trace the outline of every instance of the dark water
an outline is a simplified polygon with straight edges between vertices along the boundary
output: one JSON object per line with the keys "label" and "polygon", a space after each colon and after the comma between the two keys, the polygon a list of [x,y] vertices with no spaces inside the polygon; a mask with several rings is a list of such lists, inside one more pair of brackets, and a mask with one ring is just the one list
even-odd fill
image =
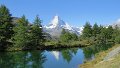
{"label": "dark water", "polygon": [[102,50],[106,50],[106,49],[111,46],[107,45],[103,45],[105,46],[100,45],[99,46],[95,47],[97,46],[93,46],[84,48],[77,48],[61,49],[54,50],[46,51],[48,50],[40,51],[27,51],[11,52],[0,52],[0,68],[78,68],[78,66],[86,61],[90,61],[90,60],[94,59],[94,54]]}
{"label": "dark water", "polygon": [[[27,51],[11,52],[0,52],[0,68],[78,68],[78,66],[84,62],[85,59],[86,61],[86,58],[85,58],[83,50],[80,48],[73,48],[69,49],[63,49],[47,51],[48,50],[40,51]],[[91,58],[90,56],[89,58]]]}

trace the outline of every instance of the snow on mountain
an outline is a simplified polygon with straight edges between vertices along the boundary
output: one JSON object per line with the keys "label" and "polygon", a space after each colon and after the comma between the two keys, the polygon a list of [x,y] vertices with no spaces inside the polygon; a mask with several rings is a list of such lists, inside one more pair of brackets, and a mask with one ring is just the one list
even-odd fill
{"label": "snow on mountain", "polygon": [[71,27],[78,32],[80,34],[81,34],[84,27]]}
{"label": "snow on mountain", "polygon": [[54,16],[54,17],[51,21],[47,27],[47,28],[51,28],[52,29],[53,28],[60,27],[66,24],[65,23],[65,22],[58,17],[60,16]]}
{"label": "snow on mountain", "polygon": [[63,21],[60,17],[56,15],[56,17],[55,15],[51,21],[48,26],[44,26],[46,33],[47,31],[50,35],[57,36],[55,35],[59,36],[60,35],[63,28],[73,33],[76,33],[77,35],[81,34],[82,28],[80,27],[81,28],[77,27],[73,27],[68,24],[68,23]]}
{"label": "snow on mountain", "polygon": [[48,26],[44,26],[48,29],[61,28],[68,29],[69,30],[73,30],[71,26],[67,23],[62,20],[61,20],[59,16],[54,16],[54,17],[51,21]]}

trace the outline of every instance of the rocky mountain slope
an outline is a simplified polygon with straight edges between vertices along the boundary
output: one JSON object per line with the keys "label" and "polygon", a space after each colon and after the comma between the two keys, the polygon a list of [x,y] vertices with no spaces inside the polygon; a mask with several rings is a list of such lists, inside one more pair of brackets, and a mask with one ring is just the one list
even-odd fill
{"label": "rocky mountain slope", "polygon": [[54,16],[50,23],[48,24],[50,25],[44,26],[44,31],[48,33],[52,36],[56,36],[59,37],[63,28],[67,30],[72,33],[77,33],[75,34],[80,35],[83,28],[83,27],[78,28],[80,27],[73,27],[68,24],[68,23],[63,21],[60,17],[56,15],[57,16]]}

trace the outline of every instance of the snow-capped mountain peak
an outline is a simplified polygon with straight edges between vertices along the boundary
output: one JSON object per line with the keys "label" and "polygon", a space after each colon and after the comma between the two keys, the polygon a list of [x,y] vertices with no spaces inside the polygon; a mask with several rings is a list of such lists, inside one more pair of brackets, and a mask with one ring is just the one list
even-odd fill
{"label": "snow-capped mountain peak", "polygon": [[54,16],[52,20],[50,22],[48,26],[44,26],[45,29],[44,30],[49,33],[49,34],[54,36],[58,35],[59,36],[60,35],[63,28],[69,31],[70,32],[78,34],[77,35],[81,34],[81,30],[83,29],[79,28],[70,26],[67,22],[65,22],[57,15],[55,16]]}
{"label": "snow-capped mountain peak", "polygon": [[65,23],[64,28],[64,29],[73,30],[73,28],[67,23]]}
{"label": "snow-capped mountain peak", "polygon": [[61,27],[66,24],[65,23],[64,21],[60,19],[60,17],[56,15],[56,17],[55,15],[49,24],[47,28],[54,28]]}

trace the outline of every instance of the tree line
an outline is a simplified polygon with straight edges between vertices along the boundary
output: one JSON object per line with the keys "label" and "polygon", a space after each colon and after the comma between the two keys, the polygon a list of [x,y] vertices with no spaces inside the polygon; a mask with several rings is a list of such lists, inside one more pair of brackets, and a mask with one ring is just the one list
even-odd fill
{"label": "tree line", "polygon": [[[44,47],[48,40],[46,37],[47,33],[44,32],[41,23],[42,23],[38,15],[36,17],[34,21],[31,25],[27,19],[26,18],[24,14],[21,18],[20,18],[14,23],[13,24],[13,19],[12,15],[7,7],[3,5],[1,5],[0,8],[0,50],[12,49],[35,49],[39,48]],[[84,26],[84,28],[81,35],[78,36],[77,34],[70,32],[67,30],[63,29],[59,38],[58,40],[57,38],[57,44],[51,43],[54,44],[52,45],[59,46],[58,44],[65,43],[65,45],[79,45],[83,44],[84,45],[88,44],[89,45],[96,44],[107,43],[120,43],[120,30],[118,26],[116,25],[115,27],[111,26],[110,25],[106,27],[101,25],[97,25],[97,23],[96,23],[92,26],[88,21]],[[50,39],[50,41],[55,42],[55,40]]]}
{"label": "tree line", "polygon": [[95,44],[108,43],[115,43],[119,44],[120,42],[120,30],[118,26],[117,25],[113,27],[113,26],[110,25],[108,26],[97,25],[97,23],[95,23],[92,27],[88,21],[84,26],[84,28],[82,32],[82,35],[80,37],[80,41],[86,40],[87,43]]}
{"label": "tree line", "polygon": [[40,17],[39,19],[38,14],[36,17],[33,23],[34,24],[30,24],[24,15],[13,24],[12,18],[13,20],[13,18],[9,11],[9,10],[6,6],[2,5],[0,7],[0,49],[4,50],[11,47],[26,49],[33,49],[38,47],[42,47],[41,46],[43,43],[45,39],[44,40],[44,35],[42,27]]}
{"label": "tree line", "polygon": [[71,33],[68,31],[64,29],[63,28],[60,36],[60,41],[63,42],[72,42],[78,40],[78,38],[77,34],[73,33]]}
{"label": "tree line", "polygon": [[108,43],[115,44],[119,44],[120,42],[120,30],[118,26],[116,24],[114,27],[110,25],[109,26],[105,26],[99,25],[96,23],[92,26],[89,22],[85,22],[87,23],[85,24],[81,35],[79,35],[79,36],[74,33],[69,33],[71,32],[64,30],[66,29],[63,29],[60,37],[60,40],[61,42],[65,42],[69,43],[67,42],[71,43],[76,41],[80,42],[77,44],[82,44],[83,42],[84,45],[88,45],[103,44],[110,44]]}

